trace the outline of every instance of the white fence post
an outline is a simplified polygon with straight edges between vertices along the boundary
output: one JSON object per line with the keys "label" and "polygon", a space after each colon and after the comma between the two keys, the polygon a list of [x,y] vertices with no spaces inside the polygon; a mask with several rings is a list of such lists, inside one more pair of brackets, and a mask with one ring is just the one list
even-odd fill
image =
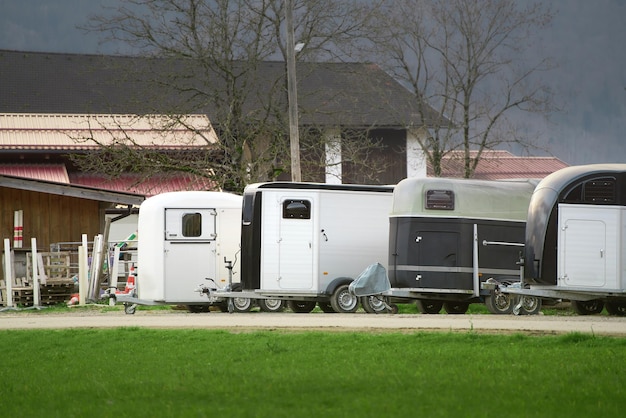
{"label": "white fence post", "polygon": [[33,296],[33,307],[40,307],[40,285],[38,271],[38,266],[37,245],[36,238],[31,238],[32,268],[32,274]]}
{"label": "white fence post", "polygon": [[[81,305],[85,305],[89,289],[88,284],[89,286],[89,254],[88,245],[87,234],[82,234],[82,247],[83,249],[82,256],[79,256],[79,304]],[[82,270],[80,268],[82,262]],[[80,274],[81,270],[82,272],[82,277]]]}
{"label": "white fence post", "polygon": [[6,305],[8,309],[14,307],[12,286],[13,284],[13,272],[11,260],[10,245],[10,240],[8,239],[4,239],[4,274],[6,286]]}
{"label": "white fence post", "polygon": [[79,305],[84,306],[85,304],[88,281],[87,277],[88,273],[87,260],[87,250],[85,245],[78,246],[79,275]]}

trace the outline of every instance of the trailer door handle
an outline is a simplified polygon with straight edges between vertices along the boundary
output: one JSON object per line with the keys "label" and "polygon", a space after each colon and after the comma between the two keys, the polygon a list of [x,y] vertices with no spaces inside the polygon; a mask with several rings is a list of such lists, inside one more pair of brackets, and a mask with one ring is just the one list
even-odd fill
{"label": "trailer door handle", "polygon": [[603,258],[604,251],[602,248],[600,251],[600,257]]}

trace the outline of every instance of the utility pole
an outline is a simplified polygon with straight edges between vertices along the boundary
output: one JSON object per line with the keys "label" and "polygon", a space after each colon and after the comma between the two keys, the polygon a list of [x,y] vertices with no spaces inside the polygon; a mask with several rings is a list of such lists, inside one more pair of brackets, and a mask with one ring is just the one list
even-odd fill
{"label": "utility pole", "polygon": [[285,0],[286,39],[287,78],[289,117],[290,149],[291,157],[291,178],[293,182],[301,182],[300,151],[298,121],[297,86],[296,83],[295,46],[294,37],[293,12],[293,0]]}

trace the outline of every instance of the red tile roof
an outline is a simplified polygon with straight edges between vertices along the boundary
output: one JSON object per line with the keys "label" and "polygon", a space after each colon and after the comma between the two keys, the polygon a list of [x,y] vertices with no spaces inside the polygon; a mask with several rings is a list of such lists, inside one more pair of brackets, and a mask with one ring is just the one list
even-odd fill
{"label": "red tile roof", "polygon": [[198,190],[218,190],[217,186],[207,178],[181,173],[153,176],[146,179],[140,174],[125,174],[118,178],[110,179],[103,175],[87,173],[68,173],[64,164],[0,164],[0,175],[7,175],[32,179],[90,187],[111,191],[139,194],[147,197],[166,192],[175,191]]}
{"label": "red tile roof", "polygon": [[[524,157],[516,156],[507,151],[493,150],[483,152],[483,153],[472,178],[490,180],[520,178],[531,178],[540,179],[562,168],[568,167],[569,165],[555,157]],[[463,177],[464,170],[463,159],[463,152],[457,151],[453,151],[446,155],[442,160],[442,170],[441,177],[448,177],[459,178]],[[427,169],[428,176],[433,176],[432,166],[429,163]],[[475,157],[477,152],[472,152],[471,156]]]}
{"label": "red tile roof", "polygon": [[[161,115],[146,115],[141,117],[130,115],[49,114],[12,114],[0,114],[0,150],[45,150],[86,151],[98,149],[99,145],[94,140],[104,144],[120,143],[121,144],[158,147],[164,149],[183,149],[206,146],[219,141],[207,117],[202,115],[187,115],[176,123]],[[195,131],[189,130],[191,126]]]}
{"label": "red tile roof", "polygon": [[64,164],[0,164],[0,175],[8,175],[33,179],[57,182],[60,183],[69,183],[70,181],[66,168]]}
{"label": "red tile roof", "polygon": [[207,178],[181,173],[174,174],[153,176],[146,179],[142,174],[125,174],[116,178],[107,178],[106,176],[88,173],[70,173],[69,177],[72,184],[97,188],[105,190],[134,193],[144,195],[147,197],[166,192],[177,191],[206,190],[218,190],[217,186]]}

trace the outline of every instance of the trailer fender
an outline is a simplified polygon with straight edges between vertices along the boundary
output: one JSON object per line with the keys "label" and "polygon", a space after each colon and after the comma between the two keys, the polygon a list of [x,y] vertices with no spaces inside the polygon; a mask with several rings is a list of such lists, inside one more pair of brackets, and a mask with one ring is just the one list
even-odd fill
{"label": "trailer fender", "polygon": [[333,294],[338,287],[345,284],[350,284],[354,280],[353,278],[345,277],[340,277],[335,279],[327,286],[327,287],[324,292],[324,294],[329,296]]}

